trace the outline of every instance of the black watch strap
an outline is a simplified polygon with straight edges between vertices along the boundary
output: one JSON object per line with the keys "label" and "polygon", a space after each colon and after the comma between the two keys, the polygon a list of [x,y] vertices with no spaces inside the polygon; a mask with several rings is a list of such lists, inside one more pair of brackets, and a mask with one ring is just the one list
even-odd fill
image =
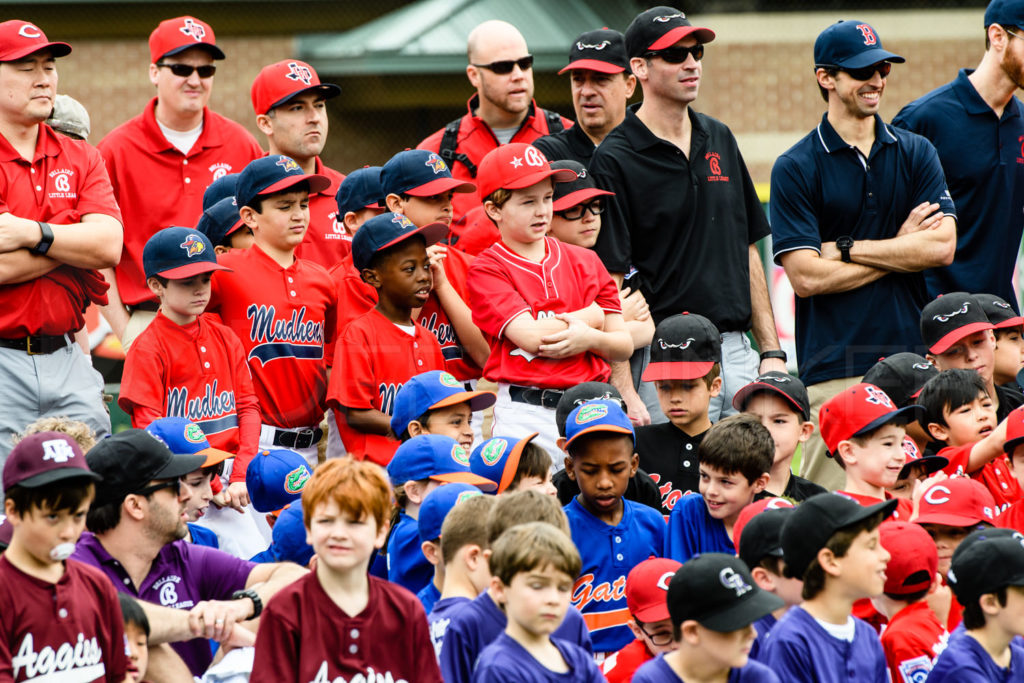
{"label": "black watch strap", "polygon": [[778,359],[784,362],[788,361],[788,355],[784,350],[778,349],[767,350],[760,353],[760,360],[774,359]]}
{"label": "black watch strap", "polygon": [[841,256],[841,261],[845,263],[852,263],[851,250],[854,244],[854,240],[849,236],[841,236],[836,241],[836,245],[840,252]]}
{"label": "black watch strap", "polygon": [[54,240],[54,234],[50,225],[44,222],[37,221],[42,233],[42,239],[30,250],[37,254],[42,255],[46,254]]}
{"label": "black watch strap", "polygon": [[249,598],[253,602],[254,608],[254,613],[247,620],[255,619],[259,617],[263,609],[263,604],[262,600],[256,591],[252,589],[246,589],[242,590],[239,590],[232,593],[232,599],[238,600],[239,599]]}

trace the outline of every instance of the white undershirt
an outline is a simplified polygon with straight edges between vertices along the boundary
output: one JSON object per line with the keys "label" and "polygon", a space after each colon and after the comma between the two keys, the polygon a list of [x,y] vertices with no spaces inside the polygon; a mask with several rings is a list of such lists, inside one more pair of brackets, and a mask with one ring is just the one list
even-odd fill
{"label": "white undershirt", "polygon": [[509,143],[517,131],[519,127],[514,127],[510,128],[495,128],[493,131],[499,143],[503,145]]}
{"label": "white undershirt", "polygon": [[162,133],[169,143],[184,154],[188,154],[202,132],[203,128],[202,121],[198,127],[188,131],[178,131],[168,128],[157,120],[158,125]]}
{"label": "white undershirt", "polygon": [[815,621],[831,636],[839,640],[850,642],[854,641],[855,629],[855,622],[851,615],[845,624],[838,625],[815,618]]}
{"label": "white undershirt", "polygon": [[396,324],[399,329],[411,336],[415,336],[415,325],[408,326]]}

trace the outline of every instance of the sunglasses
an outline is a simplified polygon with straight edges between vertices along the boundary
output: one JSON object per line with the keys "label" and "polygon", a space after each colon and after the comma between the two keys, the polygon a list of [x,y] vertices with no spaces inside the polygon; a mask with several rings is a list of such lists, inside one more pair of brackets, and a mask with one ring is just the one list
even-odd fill
{"label": "sunglasses", "polygon": [[187,78],[191,76],[193,72],[197,72],[200,78],[204,79],[213,77],[216,71],[216,65],[211,65],[193,66],[188,64],[176,63],[157,63],[157,67],[164,67],[169,69],[176,77]]}
{"label": "sunglasses", "polygon": [[892,65],[890,62],[879,62],[879,63],[864,67],[852,69],[830,65],[823,65],[824,68],[833,69],[847,73],[853,79],[859,81],[866,81],[871,80],[877,71],[883,79],[887,77],[891,71]]}
{"label": "sunglasses", "polygon": [[506,75],[511,73],[516,65],[523,71],[531,69],[534,61],[534,55],[528,55],[517,60],[507,60],[497,61],[487,64],[472,64],[478,68],[484,68],[489,70],[498,75]]}
{"label": "sunglasses", "polygon": [[180,496],[180,491],[181,483],[180,479],[174,479],[161,482],[144,488],[138,491],[137,495],[147,497],[160,490],[165,489],[171,489],[175,497]]}
{"label": "sunglasses", "polygon": [[657,57],[670,64],[680,64],[685,62],[691,55],[696,62],[702,59],[704,52],[704,45],[699,43],[690,47],[673,47],[662,50],[649,52],[644,55],[646,59]]}
{"label": "sunglasses", "polygon": [[586,211],[596,216],[601,215],[604,211],[605,207],[602,201],[598,199],[585,204],[576,205],[565,210],[555,212],[555,214],[567,220],[574,221],[582,219]]}

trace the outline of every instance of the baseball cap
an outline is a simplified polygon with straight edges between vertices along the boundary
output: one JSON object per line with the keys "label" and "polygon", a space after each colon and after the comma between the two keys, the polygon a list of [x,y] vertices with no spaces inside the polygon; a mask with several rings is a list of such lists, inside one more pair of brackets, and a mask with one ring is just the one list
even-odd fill
{"label": "baseball cap", "polygon": [[987,530],[977,530],[968,535],[953,554],[947,577],[950,587],[961,604],[970,604],[983,595],[1010,586],[1024,586],[1024,536],[1019,533],[993,535]]}
{"label": "baseball cap", "polygon": [[[756,566],[765,556],[782,557],[781,541],[779,539],[782,525],[786,519],[785,515],[777,515],[773,513],[794,509],[795,505],[787,499],[779,497],[766,497],[744,507],[738,516],[733,531],[733,541],[739,557],[750,567]],[[750,533],[744,536],[744,532],[749,528]]]}
{"label": "baseball cap", "polygon": [[59,94],[55,97],[53,110],[45,123],[57,132],[78,137],[84,140],[88,138],[90,131],[90,118],[87,110],[79,101],[66,94]]}
{"label": "baseball cap", "polygon": [[240,174],[236,173],[229,173],[214,179],[204,192],[203,199],[203,209],[206,210],[225,198],[229,197],[234,198],[236,193],[237,181]]}
{"label": "baseball cap", "polygon": [[866,520],[880,512],[887,518],[892,515],[898,503],[898,499],[891,499],[869,506],[863,506],[849,497],[835,493],[821,493],[806,499],[790,513],[783,526],[780,534],[786,575],[793,578],[802,578],[819,551],[837,531]]}
{"label": "baseball cap", "polygon": [[938,561],[937,548],[930,535],[920,525],[910,522],[889,520],[883,523],[879,528],[881,545],[890,553],[891,557],[886,567],[885,594],[906,595],[927,589],[931,584],[936,574]]}
{"label": "baseball cap", "polygon": [[304,567],[308,565],[314,553],[312,546],[306,542],[307,536],[305,526],[302,506],[300,500],[286,506],[277,517],[272,530],[272,542],[270,549],[276,562],[293,562]]}
{"label": "baseball cap", "polygon": [[450,372],[435,370],[419,374],[409,379],[398,391],[394,399],[392,418],[390,423],[393,433],[400,435],[406,431],[410,422],[416,420],[429,410],[433,410],[467,402],[472,412],[483,410],[496,402],[496,393],[488,391],[467,391],[464,384],[458,380]]}
{"label": "baseball cap", "polygon": [[149,45],[151,56],[151,63],[156,63],[163,57],[171,56],[193,47],[201,47],[208,51],[215,60],[225,59],[224,53],[215,45],[215,37],[212,27],[208,24],[192,16],[182,16],[162,21],[149,37]]}
{"label": "baseball cap", "polygon": [[819,34],[814,45],[814,63],[818,66],[830,66],[855,69],[872,65],[884,61],[899,63],[905,62],[904,58],[882,48],[881,40],[874,28],[864,22],[849,20],[841,20],[828,27]]}
{"label": "baseball cap", "polygon": [[553,211],[561,211],[567,209],[599,196],[614,196],[613,192],[597,188],[592,176],[582,164],[574,160],[558,160],[550,163],[551,168],[557,170],[570,170],[576,174],[576,178],[568,181],[555,182],[553,190]]}
{"label": "baseball cap", "polygon": [[626,29],[624,37],[626,52],[629,57],[642,57],[646,52],[659,50],[669,47],[685,37],[693,35],[699,43],[709,43],[715,39],[715,33],[707,28],[693,26],[682,11],[668,6],[659,6],[647,10],[637,15]]}
{"label": "baseball cap", "polygon": [[1002,26],[1020,26],[1024,25],[1024,3],[1019,0],[992,0],[987,7],[984,17],[984,26],[987,27],[993,24],[998,24]]}
{"label": "baseball cap", "polygon": [[981,306],[984,313],[995,329],[1001,329],[1024,326],[1024,317],[1018,314],[1006,300],[994,294],[980,293],[973,295]]}
{"label": "baseball cap", "polygon": [[217,246],[229,235],[233,233],[243,225],[234,196],[222,199],[204,211],[197,224],[196,229],[207,237],[212,245]]}
{"label": "baseball cap", "polygon": [[517,441],[510,437],[495,436],[479,444],[473,450],[470,456],[470,470],[476,474],[497,483],[497,487],[494,493],[499,494],[505,491],[511,483],[517,471],[523,450],[539,433],[535,432]]}
{"label": "baseball cap", "polygon": [[424,237],[427,247],[447,237],[448,226],[439,222],[417,227],[403,214],[387,212],[365,221],[352,239],[352,251],[353,263],[357,270],[368,268],[375,254],[382,250],[393,246],[415,235]]}
{"label": "baseball cap", "polygon": [[917,398],[927,381],[939,374],[939,370],[926,359],[916,353],[900,352],[889,356],[880,360],[864,374],[862,381],[879,387],[891,398],[896,406],[903,407],[911,403]]}
{"label": "baseball cap", "polygon": [[959,340],[969,335],[980,331],[994,329],[982,307],[972,295],[965,292],[953,292],[938,297],[923,307],[920,319],[920,329],[924,343],[932,354],[942,354]]}
{"label": "baseball cap", "polygon": [[703,316],[685,312],[664,318],[657,326],[650,350],[650,362],[643,372],[642,381],[697,379],[706,376],[716,362],[721,362],[721,335],[712,322]]}
{"label": "baseball cap", "polygon": [[555,419],[558,430],[559,436],[565,437],[565,428],[568,415],[577,407],[589,401],[598,399],[611,400],[623,405],[620,392],[613,385],[603,382],[591,381],[579,384],[564,391],[556,406]]}
{"label": "baseball cap", "polygon": [[380,180],[383,196],[391,194],[421,197],[428,197],[451,191],[462,193],[471,193],[476,191],[476,187],[473,183],[453,178],[450,170],[445,161],[436,153],[428,150],[412,149],[399,152],[381,167]]}
{"label": "baseball cap", "polygon": [[621,32],[605,27],[601,29],[585,32],[579,35],[571,47],[569,54],[569,63],[558,72],[559,76],[573,69],[581,69],[594,71],[606,74],[622,73],[629,68],[629,60],[626,55],[625,38]]}
{"label": "baseball cap", "polygon": [[914,420],[923,407],[916,405],[909,405],[899,409],[884,391],[874,385],[861,382],[844,390],[824,403],[819,412],[819,425],[822,437],[830,454],[834,454],[840,442],[869,432],[889,423],[903,425]]}
{"label": "baseball cap", "polygon": [[347,212],[355,212],[367,208],[379,209],[386,208],[379,203],[385,195],[381,186],[380,179],[381,166],[365,166],[347,175],[340,185],[336,194],[336,200],[338,208],[338,215],[343,217]]}
{"label": "baseball cap", "polygon": [[72,50],[68,43],[49,41],[43,31],[34,24],[26,21],[14,19],[0,23],[0,62],[16,61],[43,49],[49,49],[55,58],[68,55]]}
{"label": "baseball cap", "polygon": [[218,264],[213,244],[207,236],[197,229],[174,226],[160,230],[147,240],[143,253],[143,264],[146,277],[159,276],[172,279],[184,279],[203,273],[221,270],[231,271],[226,267]]}
{"label": "baseball cap", "polygon": [[903,442],[903,447],[906,458],[905,462],[898,476],[898,480],[909,477],[913,468],[922,468],[925,474],[931,474],[946,467],[949,463],[948,458],[938,455],[922,455],[915,442],[909,436],[905,436]]}
{"label": "baseball cap", "polygon": [[303,182],[307,183],[310,194],[321,192],[329,187],[330,181],[327,177],[316,174],[305,174],[299,165],[292,158],[282,155],[269,155],[250,162],[238,176],[235,196],[239,207],[248,206],[259,196],[286,191]]}
{"label": "baseball cap", "polygon": [[4,464],[2,474],[4,492],[17,485],[27,488],[35,488],[72,478],[84,478],[99,481],[100,476],[91,471],[80,448],[75,440],[65,434],[50,431],[32,434],[19,441],[10,452]]}
{"label": "baseball cap", "polygon": [[575,175],[572,171],[565,169],[558,170],[552,169],[547,159],[541,151],[528,143],[509,143],[493,149],[483,158],[478,166],[477,181],[477,189],[480,199],[484,200],[496,190],[502,188],[511,190],[527,188],[551,177],[554,183],[572,180]]}
{"label": "baseball cap", "polygon": [[398,486],[408,481],[416,481],[430,479],[445,483],[463,483],[470,484],[486,491],[493,491],[496,487],[495,482],[475,474],[469,468],[469,456],[465,449],[453,439],[442,435],[426,434],[413,437],[399,446],[387,467],[387,471],[393,485]]}
{"label": "baseball cap", "polygon": [[1012,455],[1017,446],[1024,442],[1024,409],[1019,407],[1011,411],[1007,418],[1007,431],[1003,449],[1008,455]]}
{"label": "baseball cap", "polygon": [[322,95],[325,100],[335,97],[341,93],[341,89],[337,84],[321,83],[318,74],[308,63],[294,59],[287,59],[263,67],[252,84],[251,91],[251,100],[256,115],[263,115],[278,106],[297,96],[311,91]]}
{"label": "baseball cap", "polygon": [[566,420],[566,448],[577,438],[586,434],[598,432],[608,432],[629,435],[635,445],[635,435],[631,421],[618,402],[611,400],[590,400],[571,411]]}
{"label": "baseball cap", "polygon": [[128,495],[144,488],[153,480],[174,480],[202,468],[206,459],[204,455],[174,454],[165,444],[149,433],[140,429],[129,429],[100,440],[85,456],[89,468],[104,480],[97,487],[96,506],[121,501]]}
{"label": "baseball cap", "polygon": [[302,491],[312,475],[303,456],[289,449],[259,450],[254,458],[250,461],[246,470],[246,484],[254,509],[263,513],[276,511],[301,498]]}
{"label": "baseball cap", "polygon": [[952,477],[936,483],[927,489],[920,500],[918,515],[913,522],[920,524],[938,524],[961,527],[973,526],[982,523],[994,524],[998,509],[993,496],[983,484],[967,477]]}
{"label": "baseball cap", "polygon": [[677,561],[666,558],[650,558],[636,565],[627,575],[625,590],[628,610],[635,619],[643,623],[659,622],[670,618],[667,599],[669,585],[672,578],[682,565]]}
{"label": "baseball cap", "polygon": [[695,620],[706,628],[719,632],[731,632],[747,626],[784,605],[783,599],[760,588],[753,580],[746,564],[737,557],[721,553],[705,553],[692,558],[680,567],[670,581],[667,598],[668,609],[672,622],[677,625],[689,620]]}
{"label": "baseball cap", "polygon": [[793,409],[802,416],[805,421],[810,419],[810,405],[807,391],[803,383],[798,379],[787,373],[776,371],[770,371],[760,375],[752,382],[740,388],[734,395],[732,405],[737,411],[742,411],[751,395],[757,392],[767,391],[777,394],[790,404]]}
{"label": "baseball cap", "polygon": [[232,453],[212,447],[202,429],[199,425],[181,417],[166,417],[155,420],[146,427],[147,432],[165,444],[174,454],[202,455],[206,457],[202,467],[209,467],[234,457]]}
{"label": "baseball cap", "polygon": [[419,537],[421,542],[432,541],[441,537],[442,525],[448,513],[459,503],[471,497],[483,495],[479,488],[466,483],[451,483],[437,488],[430,492],[425,498],[420,507],[417,520]]}

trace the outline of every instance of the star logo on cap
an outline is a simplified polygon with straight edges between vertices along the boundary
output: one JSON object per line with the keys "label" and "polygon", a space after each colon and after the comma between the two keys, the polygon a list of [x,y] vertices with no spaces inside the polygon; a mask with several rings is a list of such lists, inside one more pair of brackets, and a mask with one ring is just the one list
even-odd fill
{"label": "star logo on cap", "polygon": [[201,239],[195,234],[189,234],[185,242],[181,243],[179,246],[186,251],[186,255],[190,258],[197,255],[201,255],[205,250],[205,245]]}
{"label": "star logo on cap", "polygon": [[312,72],[307,66],[301,66],[295,62],[290,62],[288,65],[290,72],[285,76],[294,81],[300,81],[307,86],[311,85],[312,79]]}
{"label": "star logo on cap", "polygon": [[184,25],[178,30],[185,35],[191,37],[197,42],[201,42],[206,34],[205,28],[200,24],[196,23],[193,19],[189,18],[184,20]]}
{"label": "star logo on cap", "polygon": [[523,163],[523,158],[516,156],[510,162],[513,168],[520,168]]}
{"label": "star logo on cap", "polygon": [[895,407],[888,395],[879,388],[870,385],[865,388],[866,397],[865,400],[870,403],[887,407],[887,408],[894,409]]}

